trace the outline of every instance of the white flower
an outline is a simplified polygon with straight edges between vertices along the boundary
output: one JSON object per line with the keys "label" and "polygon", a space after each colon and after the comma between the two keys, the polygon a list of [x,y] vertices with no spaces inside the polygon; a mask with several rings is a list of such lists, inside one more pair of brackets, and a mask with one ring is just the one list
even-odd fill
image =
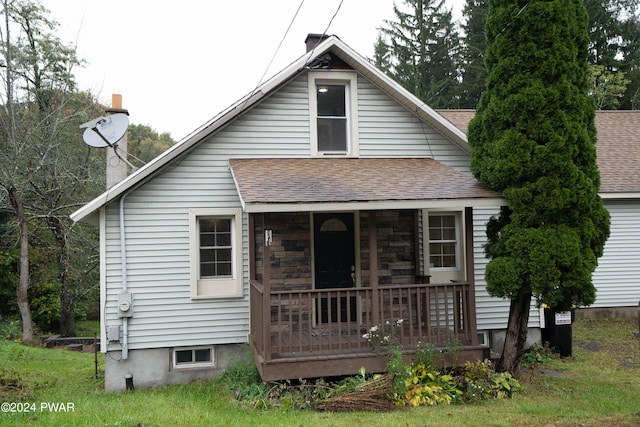
{"label": "white flower", "polygon": [[370,328],[370,332],[374,332],[377,331],[378,327],[377,329],[377,326],[373,326]]}
{"label": "white flower", "polygon": [[363,334],[362,337],[363,339],[367,339],[367,341],[370,337],[369,334]]}

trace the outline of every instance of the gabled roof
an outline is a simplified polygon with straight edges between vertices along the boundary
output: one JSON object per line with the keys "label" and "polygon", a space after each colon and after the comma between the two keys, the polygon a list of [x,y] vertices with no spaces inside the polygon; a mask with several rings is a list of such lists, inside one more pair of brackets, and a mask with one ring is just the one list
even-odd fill
{"label": "gabled roof", "polygon": [[317,210],[342,208],[347,210],[352,203],[366,203],[368,208],[373,209],[387,202],[403,202],[403,207],[418,201],[425,208],[425,202],[446,201],[445,206],[452,206],[457,201],[475,200],[474,204],[483,203],[498,206],[502,202],[501,195],[485,188],[469,174],[461,172],[428,158],[269,158],[265,159],[230,159],[229,163],[244,210],[248,212],[272,211],[295,211],[301,205],[305,211],[312,205]]}
{"label": "gabled roof", "polygon": [[[640,154],[640,110],[605,110],[596,112],[595,121],[597,132],[597,161],[601,177],[601,183],[600,192],[603,198],[640,198]],[[440,114],[458,128],[466,133],[468,128],[468,124],[475,114],[475,110],[437,110]]]}
{"label": "gabled roof", "polygon": [[329,51],[337,56],[343,61],[401,104],[465,151],[470,152],[464,132],[450,123],[419,99],[382,72],[335,36],[331,36],[318,45],[315,49],[307,53],[253,91],[238,101],[177,143],[161,155],[78,210],[71,214],[72,220],[96,223],[94,216],[100,209],[130,190],[142,184],[171,165],[174,161],[187,153],[205,139],[235,118],[242,112],[255,104],[285,83],[307,69],[307,65],[314,59],[321,57]]}

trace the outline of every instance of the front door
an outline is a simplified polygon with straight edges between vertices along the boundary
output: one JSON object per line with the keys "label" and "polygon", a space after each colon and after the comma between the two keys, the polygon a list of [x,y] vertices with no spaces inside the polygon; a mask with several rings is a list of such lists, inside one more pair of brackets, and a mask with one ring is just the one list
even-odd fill
{"label": "front door", "polygon": [[[355,250],[354,213],[315,213],[314,218],[314,241],[315,289],[346,288],[355,287]],[[346,297],[338,298],[320,298],[318,321],[326,323],[330,318],[332,322],[338,321],[338,313],[340,313],[340,321],[355,320],[356,311],[355,306],[356,299],[352,296],[348,302]]]}

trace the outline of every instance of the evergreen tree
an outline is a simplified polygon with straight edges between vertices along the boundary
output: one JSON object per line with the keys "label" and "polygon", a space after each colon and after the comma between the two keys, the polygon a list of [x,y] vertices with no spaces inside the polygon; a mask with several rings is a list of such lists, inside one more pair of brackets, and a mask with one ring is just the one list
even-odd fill
{"label": "evergreen tree", "polygon": [[[596,80],[605,77],[608,82],[615,82],[614,87],[609,84],[599,85],[593,92],[598,108],[613,109],[640,109],[640,19],[638,5],[638,0],[583,0],[589,16],[589,62],[598,68],[594,69]],[[463,15],[466,22],[463,27],[465,33],[463,38],[464,54],[462,63],[461,106],[465,108],[475,108],[480,93],[484,84],[486,68],[481,60],[477,60],[486,47],[484,26],[488,9],[488,0],[466,0]],[[619,83],[624,82],[621,94]],[[605,97],[608,102],[601,102]]]}
{"label": "evergreen tree", "polygon": [[[583,0],[589,16],[589,32],[590,36],[589,59],[592,64],[599,66],[614,79],[618,81],[626,81],[624,94],[619,96],[621,109],[629,109],[638,108],[640,98],[637,93],[640,87],[640,21],[638,5],[638,0]],[[612,109],[617,107],[618,102],[609,103],[605,108]]]}
{"label": "evergreen tree", "polygon": [[484,30],[488,9],[488,0],[467,0],[463,9],[463,16],[466,17],[466,22],[462,25],[465,35],[463,39],[462,72],[462,79],[459,90],[460,96],[460,107],[474,109],[478,103],[483,90],[487,74],[486,68],[484,64],[484,53],[486,49],[486,40]]}
{"label": "evergreen tree", "polygon": [[404,0],[404,9],[394,4],[395,21],[385,20],[375,45],[375,62],[377,66],[414,94],[434,108],[454,108],[459,106],[457,91],[461,46],[460,38],[452,19],[451,10],[445,10],[445,0]]}
{"label": "evergreen tree", "polygon": [[581,0],[552,0],[529,2],[510,0],[491,0],[486,28],[487,38],[486,62],[488,73],[487,84],[469,129],[469,141],[472,147],[471,169],[475,176],[488,187],[502,194],[509,205],[487,227],[489,242],[486,248],[490,261],[486,268],[487,289],[492,296],[511,299],[505,342],[499,368],[513,372],[518,370],[526,341],[528,317],[532,299],[553,309],[564,310],[593,303],[596,291],[590,279],[609,233],[609,216],[598,194],[600,180],[596,162],[596,131],[594,123],[595,110],[593,100],[589,98],[587,14]]}

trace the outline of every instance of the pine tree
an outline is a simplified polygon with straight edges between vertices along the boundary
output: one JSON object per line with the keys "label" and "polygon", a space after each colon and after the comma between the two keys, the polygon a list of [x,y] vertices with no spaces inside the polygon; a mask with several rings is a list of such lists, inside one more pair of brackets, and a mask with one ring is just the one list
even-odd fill
{"label": "pine tree", "polygon": [[394,4],[395,21],[385,20],[384,25],[380,30],[375,46],[375,62],[377,66],[414,94],[434,108],[454,108],[459,106],[457,93],[458,77],[458,67],[460,62],[461,46],[460,38],[452,19],[452,10],[445,10],[445,0],[404,0],[403,9]]}
{"label": "pine tree", "polygon": [[466,0],[462,13],[466,19],[464,24],[462,25],[465,35],[463,39],[462,71],[462,78],[459,89],[460,95],[460,107],[474,109],[478,103],[483,90],[487,74],[486,68],[484,64],[484,53],[486,49],[486,41],[484,29],[488,10],[488,0]]}
{"label": "pine tree", "polygon": [[489,242],[486,248],[490,261],[486,268],[487,289],[492,296],[511,299],[505,344],[498,368],[513,372],[518,370],[526,340],[529,311],[532,299],[551,308],[561,310],[593,304],[596,291],[590,279],[609,233],[609,217],[598,194],[600,180],[596,162],[596,131],[594,123],[595,110],[593,100],[588,97],[588,17],[581,0],[541,0],[534,2],[507,0],[491,0],[486,28],[487,38],[486,64],[488,72],[487,85],[469,128],[469,141],[472,147],[471,169],[475,176],[488,187],[502,194],[509,205],[487,227]]}

